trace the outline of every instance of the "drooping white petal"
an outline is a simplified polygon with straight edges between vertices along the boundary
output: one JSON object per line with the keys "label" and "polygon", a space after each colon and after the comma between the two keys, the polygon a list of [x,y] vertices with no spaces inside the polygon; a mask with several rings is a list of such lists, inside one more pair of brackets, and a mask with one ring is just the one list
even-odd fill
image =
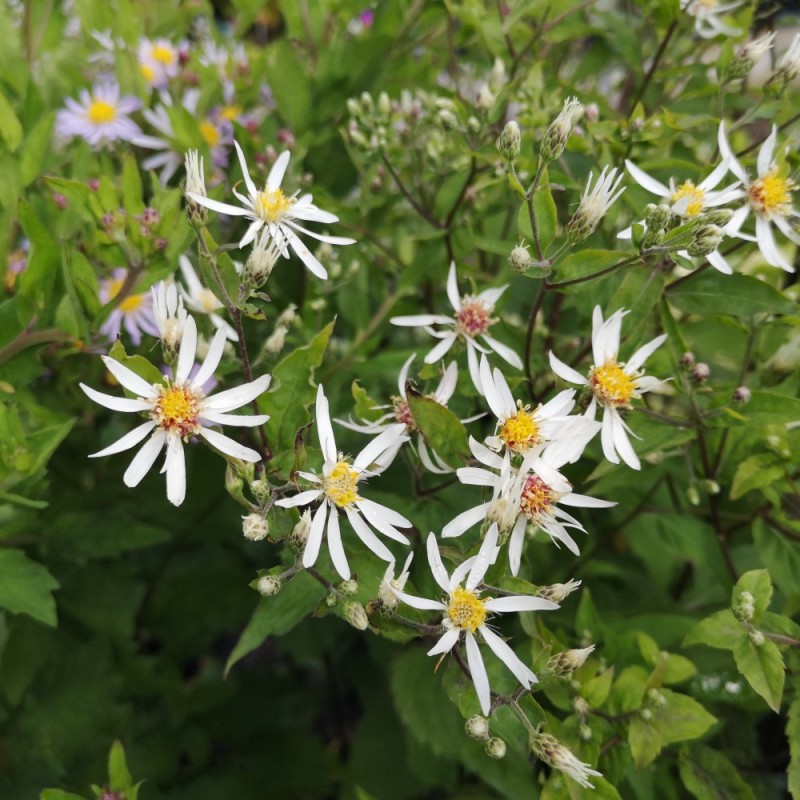
{"label": "drooping white petal", "polygon": [[[299,225],[295,222],[287,219],[281,226],[288,226],[295,230],[305,234],[319,241],[335,245],[347,245],[354,244],[356,240],[349,237],[336,236],[319,233],[305,228]],[[338,221],[338,218],[334,217],[334,221]]]}
{"label": "drooping white petal", "polygon": [[227,333],[224,327],[219,327],[212,341],[206,356],[201,366],[190,383],[197,389],[201,389],[206,382],[212,377],[220,362],[224,349],[227,338]]}
{"label": "drooping white petal", "polygon": [[204,399],[202,405],[203,411],[225,412],[237,409],[255,399],[266,391],[271,381],[271,376],[263,375],[253,381],[210,396]]}
{"label": "drooping white petal", "polygon": [[280,187],[290,160],[290,151],[284,151],[278,157],[272,166],[268,175],[266,186],[268,191],[274,191]]}
{"label": "drooping white petal", "polygon": [[480,625],[479,630],[485,642],[495,654],[508,668],[521,684],[527,689],[534,683],[538,682],[537,677],[529,667],[523,663],[506,642],[485,625]]}
{"label": "drooping white petal", "polygon": [[436,537],[432,531],[426,541],[426,549],[428,561],[434,579],[441,589],[448,592],[450,584],[450,578],[443,564]]}
{"label": "drooping white petal", "polygon": [[551,368],[555,374],[568,382],[583,385],[587,384],[586,378],[575,370],[558,359],[551,351],[549,354],[549,360]]}
{"label": "drooping white petal", "polygon": [[731,266],[722,254],[717,249],[706,255],[708,262],[717,270],[723,274],[732,274],[733,271]]}
{"label": "drooping white petal", "polygon": [[666,340],[667,335],[661,335],[639,348],[629,360],[626,365],[625,371],[630,374],[637,371],[645,362]]}
{"label": "drooping white petal", "polygon": [[195,321],[192,316],[188,316],[184,328],[181,340],[177,366],[175,372],[175,383],[182,384],[186,382],[195,360],[197,339],[197,330]]}
{"label": "drooping white petal", "polygon": [[662,198],[669,198],[671,193],[667,186],[660,182],[638,167],[630,160],[626,160],[625,165],[631,175],[637,183],[648,191]]}
{"label": "drooping white petal", "polygon": [[144,400],[121,397],[117,397],[99,392],[80,382],[79,386],[90,399],[103,406],[112,410],[124,412],[133,412],[149,410],[152,408],[152,404]]}
{"label": "drooping white petal", "polygon": [[450,651],[458,640],[460,635],[460,630],[458,627],[454,627],[447,630],[440,638],[434,646],[426,653],[429,656],[439,655]]}
{"label": "drooping white petal", "polygon": [[422,610],[444,610],[445,606],[440,602],[407,594],[402,591],[390,586],[391,589],[397,598],[407,605]]}
{"label": "drooping white petal", "polygon": [[794,268],[783,256],[778,249],[775,241],[770,222],[766,217],[756,216],[756,235],[759,248],[767,263],[773,266],[779,267],[789,272],[793,272]]}
{"label": "drooping white petal", "polygon": [[225,454],[237,459],[252,463],[257,462],[261,460],[261,456],[256,450],[242,445],[225,435],[208,428],[201,427],[198,434],[205,439],[216,449]]}
{"label": "drooping white petal", "polygon": [[[315,564],[318,557],[322,541],[328,509],[328,503],[322,503],[315,513],[310,527],[307,541],[304,550],[302,560],[302,565],[307,568],[311,567]],[[336,514],[335,510],[331,509],[331,513]]]}
{"label": "drooping white petal", "polygon": [[147,435],[156,426],[156,422],[151,420],[135,428],[107,447],[99,451],[88,456],[90,458],[95,458],[123,452],[133,447],[144,439]]}
{"label": "drooping white petal", "polygon": [[527,524],[527,520],[524,515],[520,515],[516,521],[511,534],[508,547],[509,565],[512,575],[515,576],[518,574],[521,562],[521,557]]}
{"label": "drooping white petal", "polygon": [[499,470],[503,468],[504,462],[504,458],[491,450],[470,435],[469,440],[469,447],[474,457],[483,464],[493,469]]}
{"label": "drooping white petal", "polygon": [[166,460],[162,471],[166,473],[167,493],[168,500],[175,506],[181,505],[185,498],[186,490],[186,475],[185,458],[182,440],[177,434],[167,436]]}
{"label": "drooping white petal", "polygon": [[[611,415],[614,446],[619,455],[625,463],[633,469],[640,470],[640,462],[634,451],[627,434],[625,430],[624,424],[619,414],[615,413]],[[607,409],[606,414],[609,414]]]}
{"label": "drooping white petal", "polygon": [[331,559],[336,570],[343,580],[348,580],[351,573],[342,542],[338,517],[336,512],[332,511],[328,518],[327,535],[328,546]]}
{"label": "drooping white petal", "polygon": [[442,538],[453,538],[461,535],[471,527],[484,519],[491,504],[489,501],[459,514],[444,526],[441,533]]}
{"label": "drooping white petal", "polygon": [[406,327],[421,327],[436,324],[453,325],[453,319],[442,315],[430,314],[420,314],[418,315],[411,315],[397,316],[390,318],[390,323],[397,326]]}
{"label": "drooping white petal", "polygon": [[103,362],[108,370],[119,382],[124,388],[141,397],[151,399],[156,397],[157,393],[153,385],[149,383],[123,364],[108,356],[101,356]]}
{"label": "drooping white petal", "polygon": [[475,687],[481,709],[484,715],[488,715],[491,707],[491,692],[487,674],[477,641],[471,632],[467,629],[465,636],[467,659],[473,683]]}
{"label": "drooping white petal", "polygon": [[453,360],[445,369],[443,375],[437,388],[434,393],[434,399],[439,403],[446,406],[453,394],[457,386],[458,370],[457,364]]}
{"label": "drooping white petal", "polygon": [[616,506],[617,502],[603,500],[585,495],[570,492],[559,498],[558,503],[565,505],[575,507],[600,508],[606,508]]}
{"label": "drooping white petal", "polygon": [[296,234],[288,226],[281,226],[281,230],[291,247],[300,258],[309,270],[317,277],[325,281],[328,276],[327,271]]}
{"label": "drooping white petal", "polygon": [[476,390],[481,396],[485,396],[485,391],[482,382],[478,363],[477,350],[473,340],[467,339],[466,343],[467,347],[467,354],[468,368],[471,379]]}
{"label": "drooping white petal", "polygon": [[252,427],[264,424],[269,420],[269,415],[237,415],[214,412],[205,412],[201,410],[200,418],[211,423],[221,425],[227,425],[237,427]]}
{"label": "drooping white petal", "polygon": [[409,539],[392,525],[387,519],[385,515],[386,512],[393,513],[391,510],[379,504],[372,502],[364,503],[363,498],[357,502],[356,506],[370,524],[377,530],[384,535],[394,540],[407,545],[410,543]]}
{"label": "drooping white petal", "polygon": [[613,418],[617,413],[612,407],[606,407],[603,414],[601,432],[601,445],[605,457],[610,463],[619,464],[619,458],[615,449],[614,440]]}
{"label": "drooping white petal", "polygon": [[510,365],[517,369],[522,369],[523,365],[522,361],[518,354],[511,348],[484,332],[481,337],[489,346],[494,352]]}
{"label": "drooping white petal", "polygon": [[784,217],[777,215],[772,218],[772,220],[782,233],[796,245],[800,245],[800,234],[794,230],[788,220]]}
{"label": "drooping white petal", "polygon": [[[437,454],[433,451],[429,451],[421,434],[417,441],[418,455],[425,469],[435,474],[450,474],[453,470],[445,464]],[[434,463],[431,453],[435,457],[438,463]]]}
{"label": "drooping white petal", "polygon": [[370,465],[379,458],[381,454],[396,444],[398,439],[407,439],[404,435],[406,428],[405,424],[399,423],[390,426],[364,447],[353,462],[353,467],[360,471],[366,470]]}
{"label": "drooping white petal", "polygon": [[362,498],[357,502],[357,506],[363,511],[366,507],[377,516],[379,516],[387,522],[392,525],[404,527],[412,527],[412,523],[402,515],[387,507],[366,498]]}
{"label": "drooping white petal", "polygon": [[745,183],[747,183],[747,174],[733,153],[729,145],[725,129],[725,123],[721,120],[718,131],[718,145],[720,152],[722,158],[728,162],[730,171],[738,178]]}
{"label": "drooping white petal", "polygon": [[393,561],[394,557],[391,552],[386,546],[373,532],[355,509],[350,508],[346,508],[345,512],[352,527],[356,534],[367,547],[371,551],[380,558],[386,561]]}
{"label": "drooping white petal", "polygon": [[186,196],[195,202],[211,210],[230,216],[246,216],[252,213],[249,209],[217,201],[202,195],[191,192],[186,192]]}
{"label": "drooping white petal", "polygon": [[435,363],[444,357],[451,348],[457,339],[457,335],[454,333],[450,333],[445,336],[442,339],[424,358],[425,363],[431,364]]}
{"label": "drooping white petal", "polygon": [[457,276],[455,262],[451,261],[448,273],[446,288],[448,298],[451,305],[456,313],[461,311],[462,306],[457,284]]}
{"label": "drooping white petal", "polygon": [[288,498],[283,498],[275,501],[274,505],[285,508],[307,505],[319,498],[323,491],[318,489],[316,490],[307,490]]}
{"label": "drooping white petal", "polygon": [[156,430],[138,452],[131,462],[123,476],[123,480],[126,486],[132,488],[138,485],[154,463],[166,440],[166,433],[162,430]]}
{"label": "drooping white petal", "polygon": [[457,475],[461,483],[480,486],[494,486],[497,480],[497,475],[481,468],[471,467],[465,467],[457,470]]}

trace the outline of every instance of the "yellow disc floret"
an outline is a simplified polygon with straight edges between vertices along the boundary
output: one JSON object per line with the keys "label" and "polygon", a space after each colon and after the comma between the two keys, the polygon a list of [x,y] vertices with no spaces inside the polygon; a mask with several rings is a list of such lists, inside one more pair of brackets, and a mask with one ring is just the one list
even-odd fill
{"label": "yellow disc floret", "polygon": [[176,62],[177,55],[173,49],[164,45],[155,45],[152,49],[151,56],[154,60],[166,66],[170,66]]}
{"label": "yellow disc floret", "polygon": [[526,480],[521,492],[520,510],[531,522],[539,522],[542,516],[548,513],[557,496],[550,486],[537,476],[530,475]]}
{"label": "yellow disc floret", "polygon": [[696,216],[702,212],[704,207],[704,190],[696,186],[691,180],[687,180],[677,188],[671,197],[673,204],[677,204],[681,199],[688,203],[683,212],[683,216],[688,217],[692,217]]}
{"label": "yellow disc floret", "polygon": [[773,215],[786,216],[791,202],[791,191],[794,187],[790,180],[779,176],[777,168],[774,168],[751,184],[748,189],[748,197],[753,208],[758,213],[769,217]]}
{"label": "yellow disc floret", "polygon": [[206,120],[199,124],[199,130],[201,135],[207,144],[211,147],[215,147],[219,142],[221,137],[218,129],[211,121]]}
{"label": "yellow disc floret", "polygon": [[268,223],[272,223],[279,222],[289,211],[295,201],[293,197],[287,197],[280,188],[270,190],[266,189],[257,193],[254,204],[254,211],[261,219]]}
{"label": "yellow disc floret", "polygon": [[518,400],[518,409],[516,414],[507,418],[500,429],[498,435],[511,450],[520,451],[526,450],[536,445],[539,440],[539,429],[534,414],[529,411],[529,407],[524,407]]}
{"label": "yellow disc floret", "polygon": [[90,122],[96,125],[107,124],[113,121],[117,116],[117,108],[112,104],[102,100],[93,100],[88,109],[87,115]]}
{"label": "yellow disc floret", "polygon": [[336,464],[328,475],[324,478],[323,487],[327,498],[340,508],[348,507],[360,499],[357,490],[357,485],[359,477],[359,472],[351,467],[346,461],[342,460]]}
{"label": "yellow disc floret", "polygon": [[460,628],[474,633],[485,621],[487,614],[484,602],[472,592],[459,586],[452,592],[447,610],[447,616],[454,625]]}
{"label": "yellow disc floret", "polygon": [[636,394],[636,388],[633,377],[626,373],[620,365],[614,360],[610,360],[600,366],[593,367],[589,375],[589,383],[596,397],[604,404],[620,407],[627,407],[630,401]]}
{"label": "yellow disc floret", "polygon": [[197,432],[201,426],[198,420],[200,397],[186,384],[169,385],[168,384],[161,389],[158,397],[155,402],[152,415],[160,428],[170,433],[178,433],[183,439]]}
{"label": "yellow disc floret", "polygon": [[140,73],[145,79],[149,83],[154,83],[156,79],[156,72],[152,65],[145,63],[141,63],[139,66]]}

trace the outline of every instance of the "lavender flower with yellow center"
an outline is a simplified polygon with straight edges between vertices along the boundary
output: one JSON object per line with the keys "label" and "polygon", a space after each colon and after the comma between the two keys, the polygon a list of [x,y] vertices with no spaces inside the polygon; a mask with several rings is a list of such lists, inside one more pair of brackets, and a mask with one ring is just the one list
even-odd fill
{"label": "lavender flower with yellow center", "polygon": [[210,426],[230,425],[250,427],[260,425],[269,420],[267,415],[234,415],[229,412],[251,402],[269,388],[270,376],[266,375],[240,386],[207,397],[203,388],[219,365],[225,343],[224,331],[218,331],[200,368],[190,377],[195,361],[197,338],[196,323],[189,316],[184,326],[174,379],[164,378],[162,384],[151,384],[114,358],[102,357],[106,367],[125,389],[134,394],[133,399],[103,394],[81,383],[81,389],[95,402],[115,411],[144,413],[149,419],[108,447],[89,457],[99,457],[126,451],[148,438],[124,473],[123,479],[128,488],[137,486],[152,466],[161,451],[166,449],[166,458],[162,472],[166,472],[167,496],[171,503],[178,506],[184,501],[186,489],[186,475],[183,445],[190,437],[198,436],[224,455],[247,462],[256,462],[262,458],[259,453],[214,430]]}
{"label": "lavender flower with yellow center", "polygon": [[65,99],[66,108],[60,110],[56,116],[55,134],[61,138],[83,138],[94,150],[116,141],[133,141],[141,132],[140,127],[127,116],[140,108],[141,104],[137,98],[130,96],[120,96],[120,86],[115,83],[97,84],[91,91],[81,90],[78,102],[72,98]]}
{"label": "lavender flower with yellow center", "polygon": [[600,306],[596,306],[593,315],[592,343],[594,363],[586,377],[562,362],[551,351],[549,355],[551,367],[556,374],[568,382],[589,387],[594,395],[588,411],[593,417],[597,404],[603,408],[601,441],[605,457],[613,463],[619,463],[620,458],[633,469],[640,469],[640,463],[628,438],[628,429],[620,414],[621,410],[630,408],[633,399],[663,383],[659,379],[641,374],[639,370],[646,360],[666,340],[666,335],[661,335],[639,348],[626,363],[618,361],[622,320],[628,312],[620,309],[604,321]]}
{"label": "lavender flower with yellow center", "polygon": [[[139,346],[143,333],[159,338],[161,334],[154,312],[152,295],[146,292],[140,293],[129,292],[112,310],[99,330],[112,342],[118,338],[123,327],[130,337],[133,344]],[[113,301],[121,291],[126,282],[128,271],[123,268],[115,268],[109,278],[102,279],[100,283],[100,300],[104,305]]]}

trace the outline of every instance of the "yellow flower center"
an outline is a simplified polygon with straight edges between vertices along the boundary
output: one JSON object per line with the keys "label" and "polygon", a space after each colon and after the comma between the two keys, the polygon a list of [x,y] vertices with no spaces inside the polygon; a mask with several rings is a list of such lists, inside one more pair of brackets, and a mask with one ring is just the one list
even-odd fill
{"label": "yellow flower center", "polygon": [[474,633],[485,621],[487,614],[484,602],[472,592],[459,586],[452,592],[447,611],[448,617],[455,626],[465,630],[469,630]]}
{"label": "yellow flower center", "polygon": [[786,216],[791,199],[791,191],[794,187],[791,181],[778,175],[778,171],[776,167],[752,183],[748,189],[748,196],[751,204],[756,212],[768,216],[775,214],[782,216]]}
{"label": "yellow flower center", "polygon": [[230,121],[235,121],[241,115],[242,111],[241,107],[237,105],[225,105],[220,112],[220,117],[225,120]]}
{"label": "yellow flower center", "polygon": [[620,406],[627,406],[631,398],[636,395],[636,389],[633,378],[624,371],[613,359],[602,365],[594,367],[589,373],[589,382],[593,391],[600,401],[607,405]]}
{"label": "yellow flower center", "polygon": [[151,55],[154,60],[168,67],[176,62],[176,52],[171,48],[164,45],[157,45],[152,48]]}
{"label": "yellow flower center", "polygon": [[218,309],[221,305],[214,294],[210,289],[204,288],[198,294],[197,299],[205,312],[210,313]]}
{"label": "yellow flower center", "polygon": [[153,67],[149,64],[145,63],[141,63],[139,67],[140,72],[147,82],[151,84],[155,82],[156,78],[156,73]]}
{"label": "yellow flower center", "polygon": [[349,506],[360,499],[356,488],[359,477],[358,471],[352,468],[346,461],[342,460],[337,463],[323,482],[323,488],[328,499],[340,508]]}
{"label": "yellow flower center", "polygon": [[493,309],[488,307],[481,301],[470,296],[461,297],[462,308],[456,315],[456,331],[471,338],[486,331],[494,321],[490,316]]}
{"label": "yellow flower center", "polygon": [[166,385],[162,388],[153,408],[152,415],[160,428],[170,433],[177,432],[183,439],[197,432],[201,427],[198,421],[199,406],[200,396],[187,385]]}
{"label": "yellow flower center", "polygon": [[287,197],[280,188],[270,191],[266,189],[263,191],[257,192],[254,205],[254,210],[263,221],[270,223],[274,223],[279,221],[288,213],[295,201],[294,198]]}
{"label": "yellow flower center", "polygon": [[206,120],[199,124],[199,130],[202,137],[210,147],[214,147],[220,142],[220,133],[216,126],[211,121]]}
{"label": "yellow flower center", "polygon": [[539,441],[539,429],[534,416],[529,410],[529,406],[523,407],[519,400],[517,413],[506,419],[499,432],[499,436],[511,450],[520,451],[530,449]]}
{"label": "yellow flower center", "polygon": [[531,522],[538,522],[557,498],[556,494],[539,476],[528,476],[521,492],[520,510]]}
{"label": "yellow flower center", "polygon": [[[146,298],[146,294],[137,294],[135,295],[130,295],[121,301],[118,307],[124,313],[131,313],[139,309]],[[124,283],[124,279],[118,279],[110,283],[108,290],[109,301],[118,295]]]}
{"label": "yellow flower center", "polygon": [[671,198],[674,205],[688,197],[688,204],[683,212],[683,216],[688,217],[692,217],[696,216],[702,212],[704,207],[704,190],[696,186],[691,180],[687,180],[677,188]]}
{"label": "yellow flower center", "polygon": [[96,125],[106,124],[112,122],[117,116],[117,110],[115,106],[107,102],[100,100],[93,100],[88,110],[87,115],[90,122]]}

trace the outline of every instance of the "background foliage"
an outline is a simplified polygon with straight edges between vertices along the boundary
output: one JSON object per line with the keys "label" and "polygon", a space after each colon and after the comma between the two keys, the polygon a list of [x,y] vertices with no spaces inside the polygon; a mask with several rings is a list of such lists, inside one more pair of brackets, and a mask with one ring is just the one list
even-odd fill
{"label": "background foliage", "polygon": [[[317,381],[324,383],[335,417],[389,400],[403,361],[428,341],[387,324],[392,315],[444,310],[446,269],[454,258],[464,286],[510,283],[501,310],[501,339],[526,354],[527,318],[543,281],[567,282],[602,271],[633,251],[615,233],[640,218],[652,197],[626,177],[628,189],[593,236],[548,273],[516,274],[505,261],[514,244],[531,237],[525,204],[513,193],[495,144],[511,103],[524,135],[517,171],[532,178],[540,137],[567,97],[576,94],[597,113],[581,122],[535,200],[542,244],[557,249],[589,173],[630,158],[660,176],[702,177],[714,166],[719,117],[746,122],[731,138],[738,152],[758,144],[777,123],[790,170],[798,165],[794,88],[772,99],[749,83],[718,84],[735,42],[699,39],[677,0],[608,3],[385,0],[364,18],[362,2],[233,2],[215,11],[206,2],[32,2],[0,9],[0,270],[8,270],[0,311],[0,795],[11,798],[88,796],[92,784],[141,800],[269,796],[370,798],[583,796],[584,790],[529,757],[524,730],[501,708],[491,726],[509,744],[506,759],[494,762],[463,730],[477,703],[452,659],[435,671],[424,644],[371,617],[384,636],[356,630],[325,604],[325,588],[301,572],[274,597],[261,598],[248,587],[260,571],[292,564],[288,548],[241,537],[235,480],[209,449],[190,447],[187,502],[170,507],[157,474],[132,491],[122,485],[125,458],[85,458],[125,433],[125,420],[91,405],[77,384],[103,385],[101,326],[112,309],[100,303],[98,281],[119,265],[137,269],[139,291],[175,272],[178,254],[194,250],[177,175],[166,187],[140,165],[147,152],[126,145],[95,153],[82,141],[53,145],[54,114],[92,80],[96,30],[122,39],[112,68],[124,91],[154,102],[136,67],[136,44],[143,35],[189,40],[188,70],[197,76],[204,110],[222,101],[219,77],[193,50],[203,19],[214,37],[246,42],[248,69],[236,77],[237,103],[268,109],[255,126],[233,125],[249,156],[291,141],[293,185],[312,185],[317,204],[341,216],[336,230],[359,244],[323,253],[330,280],[315,281],[297,260],[280,264],[245,322],[248,346],[274,383],[263,401],[274,458],[267,468],[270,481],[283,484],[303,461],[319,462],[315,434],[307,431]],[[549,680],[525,706],[526,714],[603,772],[595,797],[800,798],[800,708],[797,691],[800,585],[797,467],[800,323],[795,277],[765,264],[756,247],[725,239],[736,274],[677,271],[671,260],[650,255],[593,280],[546,291],[533,333],[529,370],[539,397],[554,388],[547,351],[575,359],[588,341],[592,307],[626,308],[626,353],[663,330],[669,341],[648,364],[648,373],[672,378],[673,394],[654,398],[631,418],[643,470],[605,464],[596,441],[571,478],[579,489],[619,503],[614,509],[580,516],[589,531],[577,559],[540,536],[527,544],[524,576],[537,586],[580,579],[584,586],[545,620],[522,617],[513,642],[537,669],[552,651],[596,643],[596,653],[572,678]],[[415,521],[415,544],[473,503],[475,490],[425,474],[412,459],[399,458],[370,494]],[[362,605],[374,598],[385,567],[367,552],[351,553]],[[178,106],[172,118],[179,148],[199,147],[212,162],[195,115]],[[262,349],[279,312],[292,302],[299,308],[280,355]],[[461,418],[483,410],[463,371],[452,409]],[[297,516],[275,508],[269,516],[273,539],[286,537]],[[460,426],[441,454],[457,467],[467,455]],[[709,380],[697,384],[681,361],[688,351],[709,367]],[[420,594],[434,591],[419,547],[413,582]],[[430,392],[438,375],[419,351],[417,383]],[[754,597],[754,615],[744,624],[734,614],[744,590]],[[134,219],[148,206],[160,212],[158,225],[145,233]],[[364,437],[337,428],[341,448],[357,453]],[[731,18],[746,35],[756,10],[745,4]],[[127,351],[158,361],[152,338],[136,349],[122,336]],[[502,81],[481,97],[497,58],[505,65]],[[241,235],[216,219],[211,228],[221,243]],[[510,675],[490,667],[493,686],[512,692]],[[379,92],[398,102],[382,120]],[[506,371],[515,391],[526,392],[524,376]],[[752,391],[747,405],[731,399],[742,384]],[[275,106],[266,107],[260,84],[270,87]],[[490,424],[477,422],[469,432],[486,436]],[[15,258],[27,260],[18,276],[9,267]],[[240,180],[233,159],[226,181]],[[127,246],[109,233],[124,228]]]}

